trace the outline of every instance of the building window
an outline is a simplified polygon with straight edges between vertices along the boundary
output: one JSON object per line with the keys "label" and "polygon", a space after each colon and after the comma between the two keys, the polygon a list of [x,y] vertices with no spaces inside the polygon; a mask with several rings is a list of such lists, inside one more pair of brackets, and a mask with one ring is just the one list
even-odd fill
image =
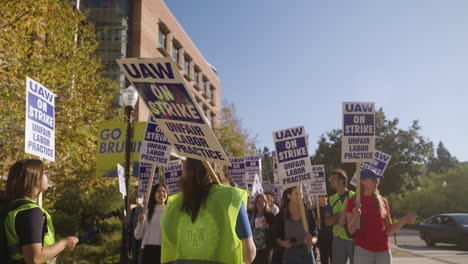
{"label": "building window", "polygon": [[184,70],[185,74],[186,74],[190,76],[190,63],[191,59],[189,55],[187,54],[185,54],[184,59]]}
{"label": "building window", "polygon": [[205,78],[203,78],[202,85],[202,90],[204,95],[208,94],[207,93],[207,89],[208,83],[207,85],[208,80]]}
{"label": "building window", "polygon": [[198,67],[195,67],[194,76],[194,81],[195,85],[199,85],[200,73],[200,69],[199,71]]}
{"label": "building window", "polygon": [[215,90],[214,86],[211,85],[210,88],[209,93],[210,91],[209,97],[211,102],[214,103],[214,90]]}
{"label": "building window", "polygon": [[159,23],[159,42],[158,47],[161,48],[167,49],[167,36],[169,32],[168,28],[162,23]]}
{"label": "building window", "polygon": [[173,45],[172,52],[172,57],[174,61],[178,63],[179,62],[179,58],[180,50],[182,47],[178,41],[174,39],[172,45]]}

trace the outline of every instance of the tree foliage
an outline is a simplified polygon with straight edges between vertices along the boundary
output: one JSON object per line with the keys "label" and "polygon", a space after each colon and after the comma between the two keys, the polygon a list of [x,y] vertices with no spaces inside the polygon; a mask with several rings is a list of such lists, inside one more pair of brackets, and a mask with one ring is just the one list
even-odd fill
{"label": "tree foliage", "polygon": [[[0,158],[4,163],[3,173],[5,174],[11,162],[31,156],[24,153],[25,96],[26,92],[26,75],[38,81],[57,95],[55,107],[56,162],[48,164],[53,186],[46,194],[45,206],[54,211],[55,201],[59,205],[64,198],[69,202],[74,202],[72,214],[78,214],[80,210],[87,210],[86,203],[80,203],[84,197],[92,193],[94,188],[113,188],[115,181],[95,177],[96,160],[95,162],[97,125],[105,120],[114,117],[115,113],[110,104],[113,93],[118,90],[117,84],[102,77],[100,70],[102,65],[94,53],[98,45],[93,26],[86,21],[85,15],[73,8],[71,1],[51,0],[39,0],[35,1],[21,0],[2,1],[0,12],[0,117]],[[73,194],[82,198],[66,199]],[[118,193],[117,187],[114,192]]]}

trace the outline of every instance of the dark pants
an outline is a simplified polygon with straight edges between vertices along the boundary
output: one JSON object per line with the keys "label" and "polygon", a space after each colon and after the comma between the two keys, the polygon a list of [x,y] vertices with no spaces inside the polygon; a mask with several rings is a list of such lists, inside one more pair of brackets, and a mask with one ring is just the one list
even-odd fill
{"label": "dark pants", "polygon": [[302,246],[304,247],[295,247],[287,249],[284,250],[283,257],[283,263],[286,264],[316,264],[315,258],[314,258],[313,254],[308,252],[308,250],[306,246]]}
{"label": "dark pants", "polygon": [[273,251],[271,264],[282,264],[283,262],[283,249],[279,247],[276,247]]}
{"label": "dark pants", "polygon": [[157,245],[145,245],[142,251],[142,253],[141,264],[160,264],[161,262],[161,246]]}
{"label": "dark pants", "polygon": [[331,264],[332,262],[332,251],[333,237],[331,236],[320,236],[320,233],[319,236],[318,244],[320,255],[320,260],[321,264]]}
{"label": "dark pants", "polygon": [[131,252],[132,256],[133,264],[139,264],[139,260],[141,253],[141,244],[142,240],[136,240],[132,235],[131,244]]}
{"label": "dark pants", "polygon": [[252,264],[268,264],[270,263],[269,260],[271,254],[271,250],[269,249],[257,249],[256,254],[256,256]]}

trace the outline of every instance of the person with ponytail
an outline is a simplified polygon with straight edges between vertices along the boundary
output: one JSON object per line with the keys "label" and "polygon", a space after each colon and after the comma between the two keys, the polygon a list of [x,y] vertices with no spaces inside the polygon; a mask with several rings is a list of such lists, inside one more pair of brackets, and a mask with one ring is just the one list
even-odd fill
{"label": "person with ponytail", "polygon": [[134,231],[134,235],[137,240],[142,239],[141,247],[142,251],[140,264],[149,264],[147,263],[156,264],[161,263],[161,248],[162,234],[160,226],[160,219],[166,203],[168,195],[167,187],[163,184],[159,183],[152,187],[148,203],[146,215],[142,213],[139,216],[138,224]]}
{"label": "person with ponytail", "polygon": [[[354,263],[365,264],[392,264],[392,259],[388,237],[388,235],[398,231],[406,224],[413,223],[416,217],[415,213],[404,216],[398,223],[392,223],[391,216],[387,200],[381,196],[377,188],[382,177],[377,175],[374,171],[367,169],[361,170],[361,204],[360,208],[355,207],[355,198],[348,201],[346,210],[348,231],[354,235],[354,241],[355,245],[354,252]],[[360,226],[358,229],[357,222],[360,217]]]}

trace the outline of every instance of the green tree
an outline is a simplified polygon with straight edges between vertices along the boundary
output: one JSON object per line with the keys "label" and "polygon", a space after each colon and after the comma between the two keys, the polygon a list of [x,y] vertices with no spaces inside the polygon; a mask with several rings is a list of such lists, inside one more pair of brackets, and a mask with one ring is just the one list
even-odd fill
{"label": "green tree", "polygon": [[[433,153],[433,144],[422,136],[420,134],[421,127],[417,121],[413,121],[412,125],[406,130],[398,128],[399,120],[395,118],[391,120],[387,120],[382,108],[376,114],[376,149],[391,155],[392,159],[385,172],[385,176],[381,183],[380,189],[383,194],[387,194],[400,191],[405,188],[415,188],[419,183],[419,177],[422,174],[424,165]],[[318,147],[314,155],[311,159],[313,164],[324,164],[327,172],[336,168],[343,168],[351,179],[355,171],[355,164],[349,163],[341,163],[341,129],[335,129],[321,136],[318,142]]]}
{"label": "green tree", "polygon": [[445,146],[444,146],[442,142],[439,142],[436,152],[436,156],[434,157],[430,157],[428,165],[428,172],[434,172],[438,173],[443,172],[451,168],[452,168],[456,167],[459,163],[455,156],[454,158]]}
{"label": "green tree", "polygon": [[248,131],[243,128],[241,120],[238,116],[236,110],[235,105],[228,102],[224,102],[222,109],[222,118],[221,123],[214,127],[214,131],[221,145],[224,149],[226,153],[229,157],[237,157],[255,153],[255,148],[256,138],[249,135]]}
{"label": "green tree", "polygon": [[[80,225],[90,222],[85,211],[97,212],[90,207],[97,206],[86,202],[87,197],[98,190],[105,193],[114,192],[118,194],[118,190],[115,186],[116,180],[104,179],[95,177],[96,159],[95,161],[97,125],[102,122],[113,118],[116,114],[110,104],[112,96],[119,89],[117,84],[102,77],[100,72],[102,64],[95,54],[98,43],[95,38],[93,25],[88,23],[84,14],[74,9],[70,1],[52,0],[40,0],[34,1],[24,0],[2,1],[0,12],[0,107],[0,159],[6,164],[31,156],[24,153],[25,93],[25,84],[26,76],[33,78],[57,94],[55,111],[56,161],[47,165],[51,173],[51,179],[53,186],[46,194],[44,205],[53,213],[57,209],[63,209],[72,204],[68,211],[76,219],[80,219]],[[84,226],[83,229],[91,229],[91,226]],[[4,166],[4,174],[8,166]]]}
{"label": "green tree", "polygon": [[273,183],[274,181],[274,177],[273,172],[274,174],[273,166],[273,162],[272,158],[271,153],[268,147],[265,146],[261,152],[259,149],[258,153],[259,153],[261,157],[262,167],[262,179],[265,183],[267,181]]}

